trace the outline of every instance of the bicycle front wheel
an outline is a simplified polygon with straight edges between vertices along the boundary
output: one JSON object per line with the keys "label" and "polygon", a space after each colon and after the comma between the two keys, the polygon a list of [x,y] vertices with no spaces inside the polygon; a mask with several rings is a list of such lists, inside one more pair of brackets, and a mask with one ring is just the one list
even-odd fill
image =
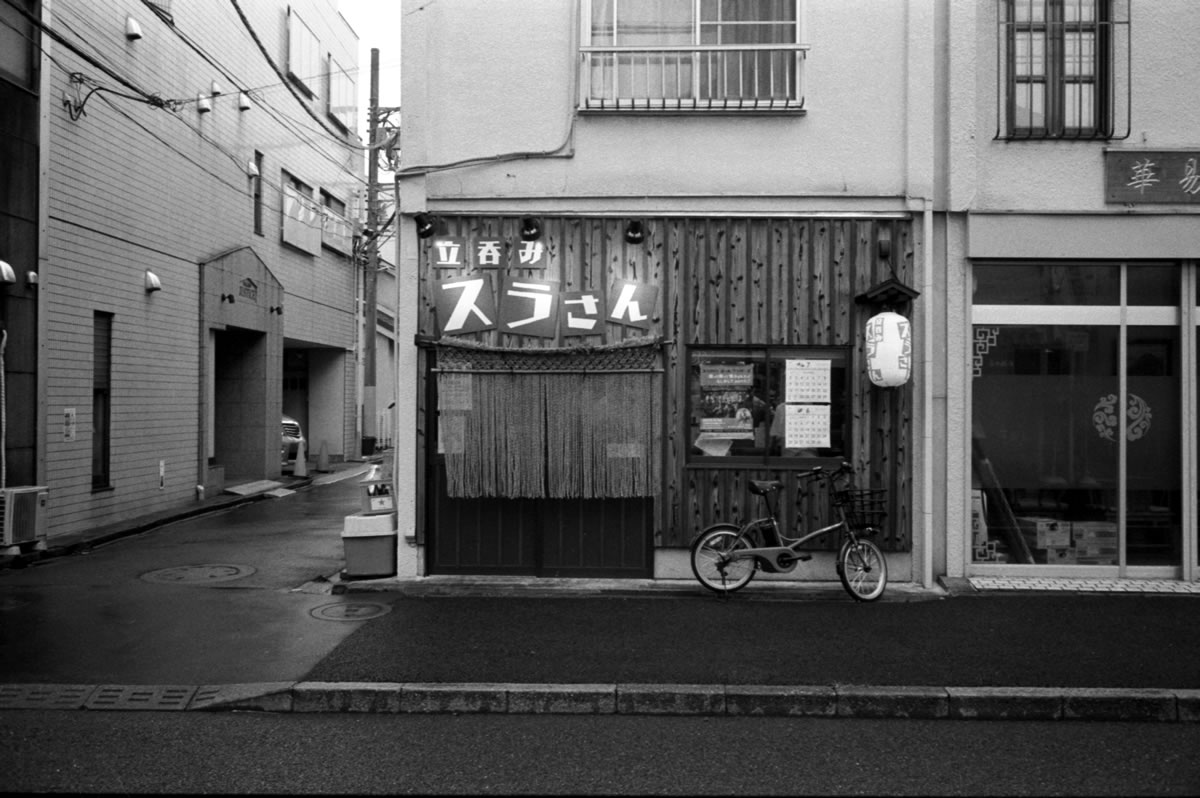
{"label": "bicycle front wheel", "polygon": [[885,591],[887,580],[887,564],[881,549],[872,541],[864,539],[854,541],[846,540],[838,553],[837,570],[843,587],[856,601],[869,602],[878,599]]}
{"label": "bicycle front wheel", "polygon": [[716,592],[730,592],[740,589],[750,582],[755,573],[756,563],[753,557],[731,558],[732,554],[738,550],[751,548],[749,542],[740,536],[734,527],[715,529],[702,534],[691,546],[691,565],[694,575],[702,585]]}

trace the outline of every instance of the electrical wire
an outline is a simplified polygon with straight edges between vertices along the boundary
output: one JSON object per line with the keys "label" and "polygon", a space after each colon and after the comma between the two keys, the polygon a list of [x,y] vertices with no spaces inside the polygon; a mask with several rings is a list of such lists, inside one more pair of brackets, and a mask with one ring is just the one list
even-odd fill
{"label": "electrical wire", "polygon": [[[291,118],[287,117],[259,97],[259,106],[272,118],[295,135],[314,152],[332,164],[354,181],[365,185],[365,180],[349,168],[347,163],[333,157],[297,127]],[[179,38],[219,72],[224,79],[241,91],[254,91],[240,88],[242,82],[212,56],[192,40],[173,23],[166,26]],[[60,18],[56,22],[81,40],[87,40],[65,20]],[[179,107],[195,102],[195,100],[169,101],[168,110],[175,110]],[[334,142],[350,149],[357,149],[357,145],[352,145],[340,138],[334,138]],[[98,33],[103,33],[84,17],[80,17],[82,21],[92,27]],[[198,128],[188,125],[193,130],[203,137]]]}

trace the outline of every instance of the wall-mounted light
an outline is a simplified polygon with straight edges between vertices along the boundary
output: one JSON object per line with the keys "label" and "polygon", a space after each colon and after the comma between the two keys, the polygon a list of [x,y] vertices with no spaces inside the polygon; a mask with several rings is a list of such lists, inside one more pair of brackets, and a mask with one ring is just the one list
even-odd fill
{"label": "wall-mounted light", "polygon": [[220,296],[220,302],[223,303],[228,302],[231,304],[235,303],[235,298],[233,294],[224,294],[223,292]]}
{"label": "wall-mounted light", "polygon": [[211,100],[205,95],[198,93],[197,96],[197,108],[199,113],[206,113],[212,110]]}
{"label": "wall-mounted light", "polygon": [[539,239],[542,234],[541,224],[537,218],[527,217],[522,220],[520,235],[521,239],[525,241],[531,241]]}
{"label": "wall-mounted light", "polygon": [[283,311],[282,306],[270,306],[268,309],[269,314],[275,314],[282,315]]}
{"label": "wall-mounted light", "polygon": [[29,285],[37,285],[39,281],[39,272],[31,270],[27,272],[26,279],[26,283]]}
{"label": "wall-mounted light", "polygon": [[155,273],[150,270],[146,270],[144,277],[144,287],[146,292],[150,293],[161,290],[161,283],[159,278]]}
{"label": "wall-mounted light", "polygon": [[14,270],[7,262],[0,260],[0,284],[15,284],[16,278]]}
{"label": "wall-mounted light", "polygon": [[139,24],[136,19],[129,15],[126,20],[125,25],[125,35],[127,40],[134,41],[142,38],[143,34]]}
{"label": "wall-mounted light", "polygon": [[221,87],[216,80],[212,80],[210,87],[210,92],[212,96],[220,96],[223,92]]}
{"label": "wall-mounted light", "polygon": [[259,169],[256,163],[252,160],[247,162],[247,172],[248,176],[253,177],[259,177],[260,173]]}
{"label": "wall-mounted light", "polygon": [[645,238],[645,234],[641,221],[634,220],[629,222],[624,233],[624,239],[627,243],[634,244],[642,243]]}
{"label": "wall-mounted light", "polygon": [[240,111],[245,111],[251,109],[251,102],[249,96],[246,92],[239,92],[238,99],[238,107]]}
{"label": "wall-mounted light", "polygon": [[437,225],[436,219],[428,214],[424,213],[419,213],[414,218],[418,237],[423,239],[431,237],[436,233]]}

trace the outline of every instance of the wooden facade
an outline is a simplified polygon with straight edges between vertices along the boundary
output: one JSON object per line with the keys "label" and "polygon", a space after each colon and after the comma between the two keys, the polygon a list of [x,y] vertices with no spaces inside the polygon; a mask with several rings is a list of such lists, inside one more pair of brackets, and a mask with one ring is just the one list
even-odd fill
{"label": "wooden facade", "polygon": [[[662,339],[664,395],[661,432],[662,473],[651,535],[654,547],[686,547],[702,528],[717,521],[743,519],[757,510],[746,486],[751,479],[782,478],[788,485],[780,512],[785,522],[823,522],[827,511],[824,496],[815,501],[797,495],[794,468],[752,468],[731,464],[687,464],[687,347],[717,345],[851,346],[852,396],[851,458],[859,473],[858,487],[888,488],[890,507],[884,549],[907,552],[911,546],[911,441],[912,387],[878,388],[865,375],[863,324],[875,310],[854,298],[890,278],[913,283],[914,248],[912,219],[894,213],[885,217],[740,218],[639,218],[646,237],[634,245],[624,240],[629,218],[552,216],[539,218],[551,259],[544,270],[499,270],[502,274],[556,281],[562,291],[590,290],[606,295],[614,280],[631,280],[659,287],[658,302],[648,331],[604,321],[595,335],[539,338],[488,331],[463,337],[486,345],[505,348],[559,348],[611,344],[637,338]],[[441,233],[519,242],[521,217],[463,216],[440,218]],[[419,331],[429,341],[438,335],[435,300],[436,282],[456,275],[454,271],[433,267],[428,238],[421,243]],[[428,367],[420,373],[419,474],[430,474],[427,413],[437,402]],[[418,518],[419,539],[423,540],[429,510],[421,509]]]}

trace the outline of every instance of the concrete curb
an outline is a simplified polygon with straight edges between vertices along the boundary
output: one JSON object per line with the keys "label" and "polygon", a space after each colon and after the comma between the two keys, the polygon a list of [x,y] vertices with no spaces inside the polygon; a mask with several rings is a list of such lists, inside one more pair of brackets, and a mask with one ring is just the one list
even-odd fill
{"label": "concrete curb", "polygon": [[695,716],[764,716],[895,719],[1070,721],[1200,722],[1200,689],[1158,689],[816,685],[441,683],[312,682],[301,681],[199,686],[0,684],[0,709],[249,711],[313,713],[467,714],[596,714]]}

